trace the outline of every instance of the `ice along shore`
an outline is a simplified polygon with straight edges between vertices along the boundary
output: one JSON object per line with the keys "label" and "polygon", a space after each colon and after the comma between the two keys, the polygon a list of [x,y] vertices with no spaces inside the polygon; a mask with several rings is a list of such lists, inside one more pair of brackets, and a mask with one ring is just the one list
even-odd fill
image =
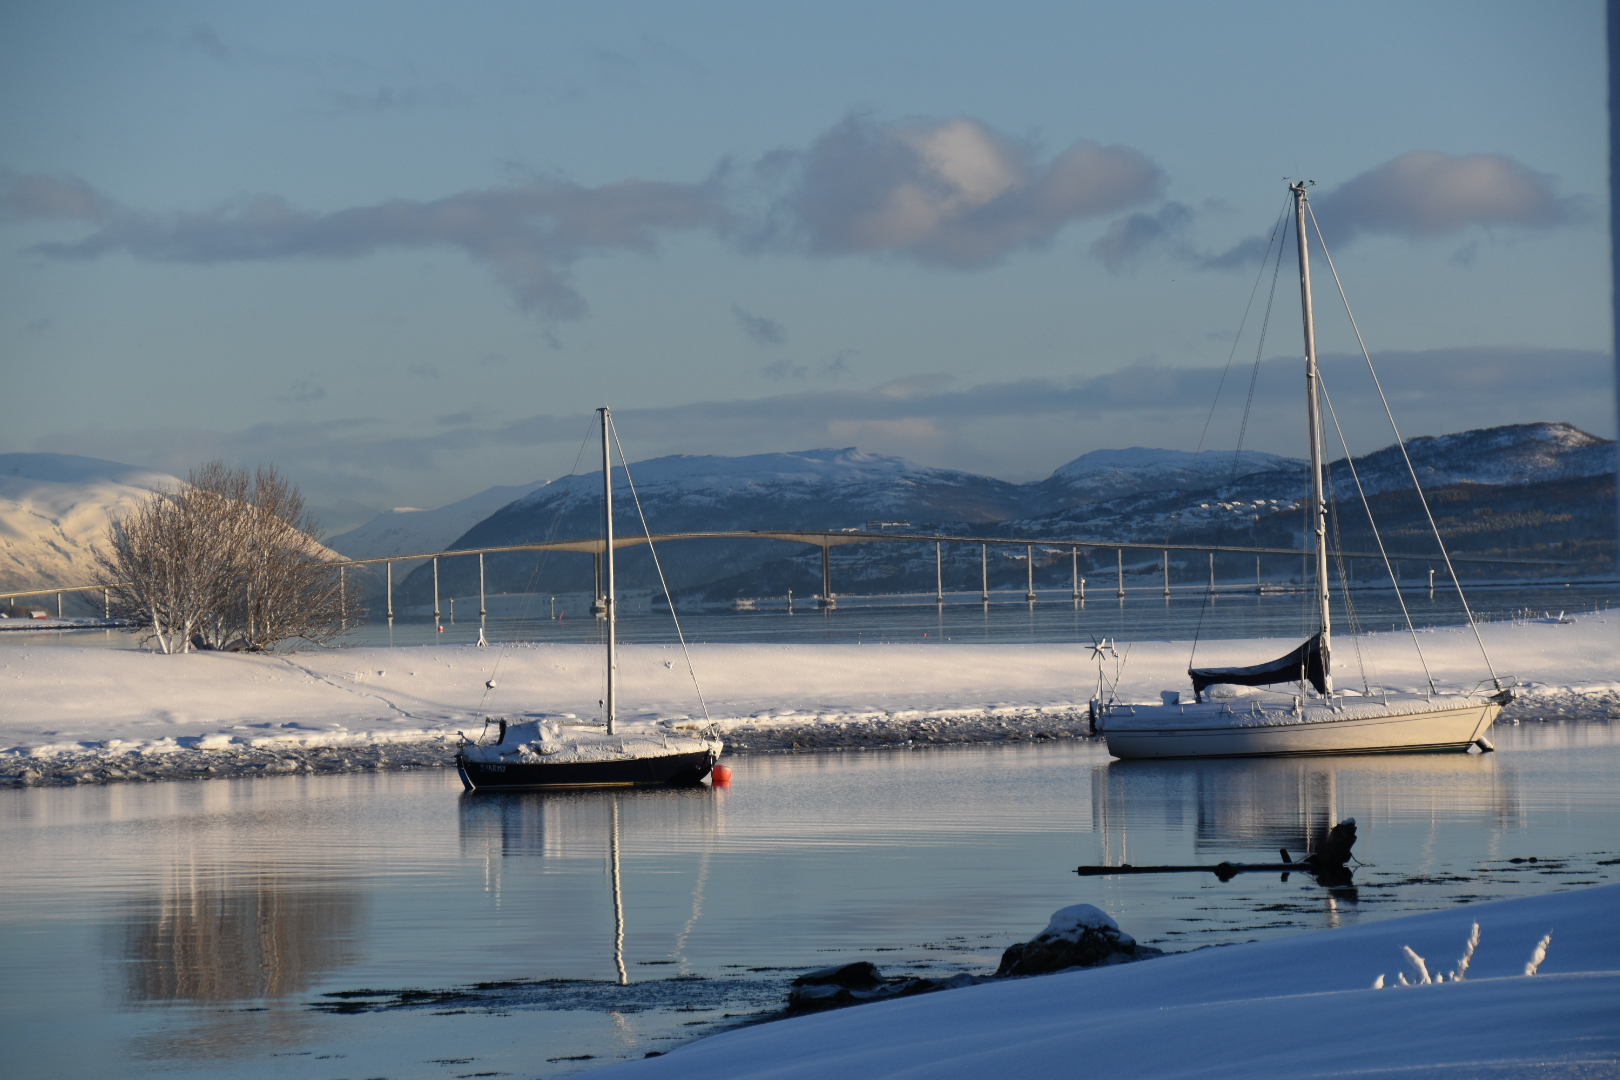
{"label": "ice along shore", "polygon": [[[592,716],[602,677],[594,645],[540,644],[484,649],[467,646],[338,649],[275,655],[196,653],[179,656],[59,645],[0,648],[0,787],[443,766],[462,731],[476,737],[486,716]],[[901,748],[926,745],[1075,738],[1087,734],[1085,710],[1098,674],[1088,646],[1076,645],[698,645],[691,650],[711,715],[733,753]],[[1503,719],[1620,718],[1620,630],[1611,616],[1590,614],[1565,623],[1490,624],[1480,628],[1500,670],[1521,677],[1523,697]],[[645,645],[624,647],[620,661],[627,727],[701,726],[705,722],[678,647]],[[1186,642],[1140,642],[1129,648],[1120,689],[1124,701],[1156,701],[1160,690],[1185,687]],[[1443,689],[1470,686],[1477,677],[1477,644],[1460,628],[1423,632],[1425,654]],[[1378,634],[1361,641],[1369,670],[1392,689],[1421,687],[1422,671],[1405,635]],[[1227,639],[1200,645],[1199,663],[1235,662],[1271,644]]]}

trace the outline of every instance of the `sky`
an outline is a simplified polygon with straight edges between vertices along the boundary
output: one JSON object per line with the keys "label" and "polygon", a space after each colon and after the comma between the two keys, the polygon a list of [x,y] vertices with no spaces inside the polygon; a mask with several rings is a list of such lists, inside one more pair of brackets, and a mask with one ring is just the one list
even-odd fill
{"label": "sky", "polygon": [[[1597,2],[1495,3],[721,3],[11,2],[0,13],[0,450],[80,453],[179,474],[210,457],[285,470],[336,532],[392,506],[440,506],[490,486],[550,479],[573,470],[596,407],[611,404],[629,457],[850,447],[1026,482],[1096,448],[1218,449],[1305,453],[1299,295],[1292,247],[1275,263],[1287,178],[1311,181],[1311,206],[1406,436],[1551,419],[1614,436],[1603,9]],[[1321,253],[1314,274],[1325,383],[1356,453],[1393,441]]]}

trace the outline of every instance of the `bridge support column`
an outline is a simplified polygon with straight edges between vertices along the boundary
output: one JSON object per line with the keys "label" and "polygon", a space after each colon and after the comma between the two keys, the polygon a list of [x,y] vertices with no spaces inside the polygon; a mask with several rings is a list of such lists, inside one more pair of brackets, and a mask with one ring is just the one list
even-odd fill
{"label": "bridge support column", "polygon": [[1209,583],[1208,590],[1210,595],[1214,596],[1216,583],[1215,574],[1215,554],[1213,551],[1209,553]]}
{"label": "bridge support column", "polygon": [[821,552],[822,588],[819,603],[823,609],[830,609],[836,607],[836,599],[832,591],[830,568],[830,545],[822,545]]}
{"label": "bridge support column", "polygon": [[1126,594],[1125,589],[1123,563],[1123,549],[1117,549],[1117,565],[1118,569],[1117,582],[1117,599],[1124,601]]}
{"label": "bridge support column", "polygon": [[482,618],[487,614],[486,608],[485,587],[485,570],[484,553],[480,552],[478,556],[479,566],[479,598],[480,604],[479,613]]}
{"label": "bridge support column", "polygon": [[935,545],[936,551],[936,604],[943,604],[942,573],[942,542],[936,541]]}
{"label": "bridge support column", "polygon": [[393,586],[392,561],[385,563],[386,575],[386,592],[387,618],[391,621],[394,617],[393,600]]}
{"label": "bridge support column", "polygon": [[432,561],[433,593],[433,614],[437,623],[441,615],[440,604],[439,559],[435,556]]}
{"label": "bridge support column", "polygon": [[981,544],[981,603],[989,604],[990,596],[988,585],[987,554],[987,544]]}
{"label": "bridge support column", "polygon": [[1033,570],[1034,566],[1033,545],[1027,545],[1026,550],[1027,589],[1025,599],[1029,602],[1035,602],[1037,598],[1033,583]]}
{"label": "bridge support column", "polygon": [[1163,595],[1166,600],[1170,599],[1171,595],[1170,576],[1168,558],[1168,552],[1167,550],[1162,553],[1163,559]]}
{"label": "bridge support column", "polygon": [[1079,601],[1081,598],[1080,579],[1078,572],[1078,548],[1071,548],[1072,574],[1071,589],[1073,601]]}

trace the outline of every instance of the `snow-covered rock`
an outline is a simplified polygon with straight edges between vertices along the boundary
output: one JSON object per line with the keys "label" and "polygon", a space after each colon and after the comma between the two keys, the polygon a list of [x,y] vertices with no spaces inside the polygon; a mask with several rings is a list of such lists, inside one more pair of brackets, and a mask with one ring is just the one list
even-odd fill
{"label": "snow-covered rock", "polygon": [[1122,932],[1114,919],[1091,904],[1076,904],[1059,910],[1053,914],[1047,927],[1031,941],[1012,944],[1005,950],[996,974],[1002,976],[1046,974],[1075,967],[1087,967],[1124,962],[1134,959],[1138,949],[1134,938]]}

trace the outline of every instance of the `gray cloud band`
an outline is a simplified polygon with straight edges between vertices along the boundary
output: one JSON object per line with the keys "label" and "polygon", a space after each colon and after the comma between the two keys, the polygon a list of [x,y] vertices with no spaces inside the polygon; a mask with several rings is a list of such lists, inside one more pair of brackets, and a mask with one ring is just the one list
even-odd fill
{"label": "gray cloud band", "polygon": [[32,250],[58,259],[92,259],[116,251],[149,261],[207,264],[299,258],[353,259],[390,247],[444,246],[459,249],[491,268],[523,308],[553,319],[578,318],[587,306],[570,281],[569,268],[591,252],[652,249],[663,233],[697,229],[715,233],[744,248],[779,248],[818,254],[885,254],[961,267],[988,266],[1016,249],[1044,244],[1072,220],[1121,210],[1158,195],[1160,172],[1138,150],[1080,142],[1043,162],[1032,144],[998,133],[973,119],[880,123],[858,116],[848,118],[804,150],[777,151],[744,170],[724,165],[705,181],[693,184],[630,180],[592,188],[546,177],[510,187],[464,192],[429,201],[399,199],[324,213],[299,209],[272,195],[204,211],[161,214],[127,208],[80,179],[0,173],[0,209],[13,220],[59,220],[90,226],[90,233],[75,241],[42,243]]}
{"label": "gray cloud band", "polygon": [[[1219,368],[1175,369],[1135,365],[1074,381],[1026,380],[953,389],[945,378],[916,378],[863,391],[832,390],[616,411],[626,430],[633,432],[633,458],[678,452],[749,453],[849,444],[850,433],[885,433],[885,452],[928,454],[932,441],[907,449],[907,431],[940,431],[996,423],[1098,425],[1112,432],[1140,430],[1145,420],[1200,425],[1222,375]],[[275,460],[320,496],[369,497],[389,489],[379,476],[430,473],[456,460],[478,460],[545,447],[577,445],[590,432],[593,414],[536,416],[498,425],[475,425],[453,416],[441,431],[397,436],[386,421],[362,418],[314,423],[259,424],[240,432],[99,430],[62,433],[40,440],[36,448],[108,457],[182,474],[196,461],[215,455],[238,461]],[[1383,381],[1401,416],[1423,419],[1409,434],[1435,434],[1486,424],[1567,419],[1571,399],[1608,400],[1614,376],[1611,357],[1583,350],[1460,348],[1383,354],[1378,359]],[[1323,368],[1340,417],[1361,413],[1369,431],[1383,416],[1357,356],[1326,356]],[[1257,383],[1256,409],[1293,405],[1301,394],[1298,359],[1266,360]],[[1098,446],[1096,434],[1077,426],[1065,441],[1078,452]],[[693,445],[693,432],[704,433],[702,445]],[[1228,396],[1239,382],[1228,379]]]}

